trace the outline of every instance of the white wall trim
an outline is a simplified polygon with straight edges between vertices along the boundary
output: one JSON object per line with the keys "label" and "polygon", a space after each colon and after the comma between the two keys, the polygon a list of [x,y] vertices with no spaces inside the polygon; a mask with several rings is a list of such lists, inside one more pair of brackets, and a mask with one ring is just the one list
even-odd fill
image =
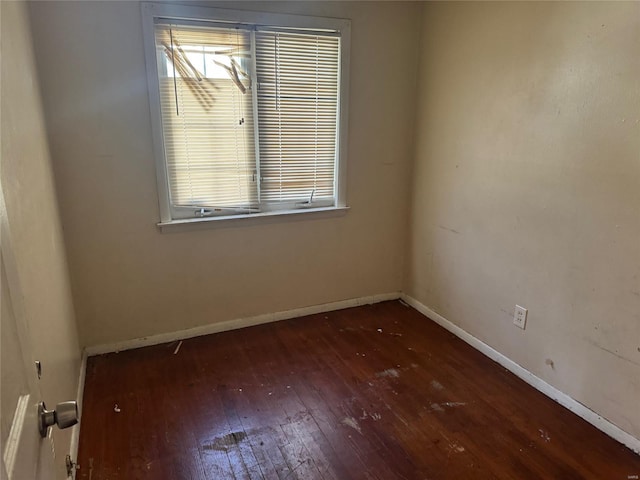
{"label": "white wall trim", "polygon": [[[78,406],[78,423],[73,427],[70,442],[70,456],[73,462],[77,464],[78,456],[79,443],[81,420],[82,422],[82,411],[84,388],[86,375],[87,359],[87,354],[85,350],[82,355],[79,373],[77,392],[76,399]],[[76,479],[76,474],[77,470],[74,470],[72,478]]]}
{"label": "white wall trim", "polygon": [[585,420],[609,436],[623,444],[640,455],[640,440],[631,435],[576,400],[552,386],[526,369],[445,318],[439,314],[410,296],[403,293],[401,299],[427,317],[464,341],[520,378],[539,391]]}
{"label": "white wall trim", "polygon": [[305,307],[274,313],[265,314],[215,323],[174,332],[160,334],[108,344],[86,347],[85,356],[92,356],[143,347],[201,336],[226,331],[309,315],[386,301],[399,299],[401,295],[400,291],[391,293],[381,294],[356,298],[324,304]]}

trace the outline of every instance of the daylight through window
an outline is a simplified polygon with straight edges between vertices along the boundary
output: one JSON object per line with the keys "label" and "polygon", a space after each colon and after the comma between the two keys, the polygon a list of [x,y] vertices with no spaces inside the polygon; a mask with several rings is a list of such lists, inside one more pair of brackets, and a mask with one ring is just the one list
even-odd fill
{"label": "daylight through window", "polygon": [[237,24],[210,23],[155,19],[154,34],[161,121],[163,157],[171,219],[221,215],[225,216],[273,211],[337,206],[340,152],[340,106],[341,40],[339,32]]}

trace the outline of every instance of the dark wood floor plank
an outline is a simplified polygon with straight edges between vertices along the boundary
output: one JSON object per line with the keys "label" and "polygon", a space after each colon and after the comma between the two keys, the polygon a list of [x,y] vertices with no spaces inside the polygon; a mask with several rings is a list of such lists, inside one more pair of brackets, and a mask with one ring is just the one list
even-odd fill
{"label": "dark wood floor plank", "polygon": [[[336,405],[333,422],[338,424],[352,441],[352,448],[361,459],[367,459],[373,472],[381,478],[402,478],[409,474],[416,474],[416,468],[398,445],[393,436],[387,433],[382,438],[377,432],[373,415],[376,421],[379,414],[375,405],[380,403],[379,392],[375,392],[361,388],[367,378],[366,374],[356,368],[354,363],[356,356],[345,358],[331,345],[337,340],[334,336],[332,343],[323,343],[324,351],[333,353],[322,358],[326,363],[326,370],[332,375],[322,383],[331,383],[332,389],[323,389],[321,394],[325,403],[329,405]],[[385,457],[394,458],[393,464],[384,461]],[[367,442],[359,441],[362,436],[367,436]],[[348,365],[348,375],[344,375],[345,371],[345,365]]]}
{"label": "dark wood floor plank", "polygon": [[157,480],[314,479],[339,480],[386,479],[627,479],[640,474],[640,457],[569,412],[433,322],[397,301],[331,312],[145,348],[88,358],[79,454],[79,480],[148,479]]}
{"label": "dark wood floor plank", "polygon": [[[295,375],[295,378],[287,379],[286,384],[281,384],[275,397],[271,396],[275,403],[282,406],[284,417],[281,427],[288,438],[295,438],[301,446],[300,452],[304,452],[304,458],[298,458],[290,472],[305,477],[305,473],[298,473],[299,469],[305,471],[309,469],[314,478],[324,478],[331,480],[344,477],[336,477],[334,470],[340,465],[332,458],[327,458],[327,453],[331,457],[331,452],[326,447],[326,441],[315,420],[312,413],[299,396],[295,381],[298,379],[304,363],[301,358],[293,367],[288,361],[290,353],[282,342],[277,338],[279,345],[278,352],[280,352],[279,365],[288,365],[290,375]],[[259,349],[261,338],[251,338],[254,348],[247,348],[249,355],[253,354],[250,360],[254,363],[259,363],[265,352]],[[267,367],[269,385],[276,383],[282,378],[282,371],[277,369],[273,371],[270,367]],[[283,401],[283,396],[287,396],[287,401]]]}

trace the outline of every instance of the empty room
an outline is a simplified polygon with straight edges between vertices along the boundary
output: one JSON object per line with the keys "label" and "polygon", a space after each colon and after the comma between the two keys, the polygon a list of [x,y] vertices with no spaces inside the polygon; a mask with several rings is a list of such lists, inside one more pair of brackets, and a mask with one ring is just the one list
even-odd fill
{"label": "empty room", "polygon": [[640,479],[640,2],[270,1],[51,1],[0,1],[1,39],[1,443],[3,480],[250,480]]}

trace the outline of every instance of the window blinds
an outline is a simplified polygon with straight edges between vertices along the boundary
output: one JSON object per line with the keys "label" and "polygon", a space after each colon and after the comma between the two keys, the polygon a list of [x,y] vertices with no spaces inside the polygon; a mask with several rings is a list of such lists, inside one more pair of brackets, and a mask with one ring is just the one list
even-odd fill
{"label": "window blinds", "polygon": [[261,207],[290,208],[297,206],[335,205],[340,39],[336,35],[262,28],[252,31],[248,28],[203,27],[190,25],[156,24],[155,29],[166,167],[172,208],[187,211],[186,215],[193,216],[195,209],[260,211]]}
{"label": "window blinds", "polygon": [[165,25],[156,25],[156,36],[164,144],[171,203],[177,207],[193,207],[243,209],[256,208],[258,203],[255,170],[255,151],[252,98],[248,88],[250,80],[238,72],[238,81],[246,88],[244,93],[225,67],[243,71],[242,65],[250,62],[250,32],[236,29],[201,28]]}
{"label": "window blinds", "polygon": [[261,187],[260,196],[262,203],[309,200],[313,196],[314,201],[334,200],[339,77],[339,37],[276,31],[257,31],[256,36],[256,56],[257,76],[259,84],[258,96]]}

